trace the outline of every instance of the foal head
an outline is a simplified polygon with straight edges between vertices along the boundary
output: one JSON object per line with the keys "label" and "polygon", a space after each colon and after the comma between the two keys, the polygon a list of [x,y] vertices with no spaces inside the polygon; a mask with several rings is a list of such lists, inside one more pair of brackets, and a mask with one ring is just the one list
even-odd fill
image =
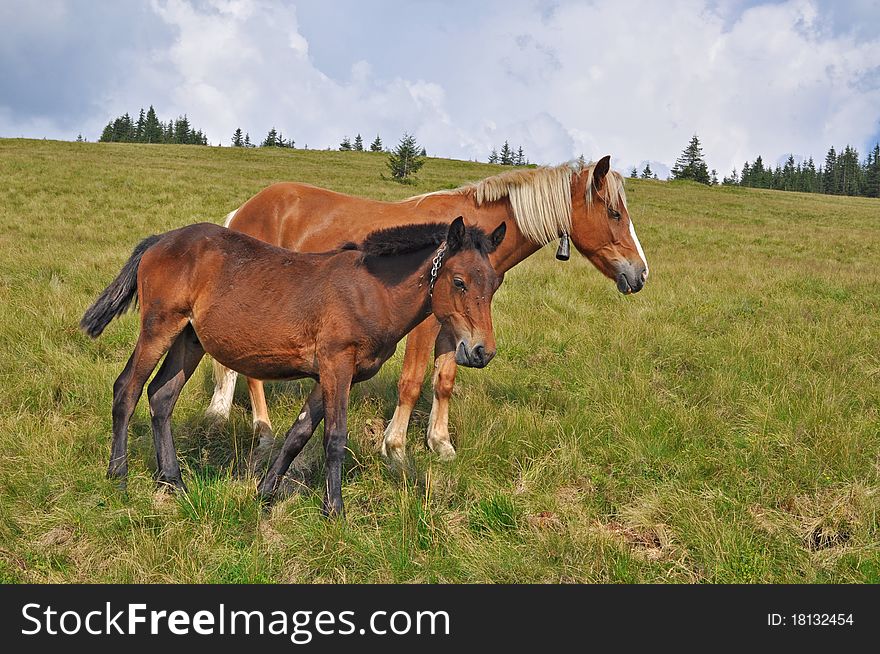
{"label": "foal head", "polygon": [[571,238],[577,250],[586,257],[605,275],[616,282],[619,291],[626,294],[638,292],[643,287],[648,276],[647,262],[627,209],[622,179],[618,172],[610,171],[610,156],[605,156],[593,165],[583,168],[572,181],[572,225]]}
{"label": "foal head", "polygon": [[488,236],[476,227],[466,228],[462,217],[457,217],[450,226],[445,243],[445,250],[441,247],[432,270],[432,311],[441,324],[450,330],[456,342],[455,359],[459,365],[480,368],[486,366],[496,353],[491,313],[491,299],[502,281],[489,262],[488,255],[496,249],[503,240],[507,225],[503,222]]}

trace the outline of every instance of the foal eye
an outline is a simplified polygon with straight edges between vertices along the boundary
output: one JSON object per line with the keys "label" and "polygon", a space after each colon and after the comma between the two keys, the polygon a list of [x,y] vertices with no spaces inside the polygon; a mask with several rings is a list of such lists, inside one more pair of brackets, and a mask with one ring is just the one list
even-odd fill
{"label": "foal eye", "polygon": [[455,287],[462,291],[466,290],[466,285],[462,279],[456,277],[453,281]]}
{"label": "foal eye", "polygon": [[619,221],[621,216],[620,212],[616,210],[609,208],[608,211],[609,215],[614,219]]}

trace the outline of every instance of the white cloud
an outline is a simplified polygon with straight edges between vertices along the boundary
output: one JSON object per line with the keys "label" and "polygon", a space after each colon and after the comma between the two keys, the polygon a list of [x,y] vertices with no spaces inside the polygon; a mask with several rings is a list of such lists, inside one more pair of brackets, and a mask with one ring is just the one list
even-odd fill
{"label": "white cloud", "polygon": [[[107,118],[153,103],[165,119],[184,112],[215,142],[227,143],[238,125],[258,141],[272,125],[310,147],[336,146],[344,135],[362,134],[368,143],[378,131],[389,146],[405,131],[413,132],[433,155],[483,159],[507,138],[514,147],[521,145],[532,162],[555,163],[583,154],[592,159],[611,152],[617,169],[671,166],[694,132],[700,135],[708,161],[721,176],[761,153],[769,162],[788,152],[821,159],[829,146],[862,145],[879,130],[880,100],[880,30],[831,30],[828,7],[806,0],[750,6],[704,0],[672,0],[662,3],[627,2],[589,3],[561,0],[549,10],[536,3],[506,3],[493,13],[484,8],[462,21],[462,12],[425,5],[407,7],[408,30],[418,30],[420,48],[413,49],[413,38],[395,39],[386,14],[360,29],[376,32],[368,47],[349,47],[344,38],[334,45],[335,57],[350,57],[341,77],[326,74],[309,41],[337,38],[331,18],[308,31],[300,24],[295,5],[259,0],[151,0],[152,11],[170,33],[172,42],[140,54],[123,83],[114,79],[101,101],[105,113],[88,126],[98,131]],[[46,128],[46,118],[32,120],[0,112],[0,130]],[[880,11],[858,11],[860,26],[872,18],[880,25]]]}

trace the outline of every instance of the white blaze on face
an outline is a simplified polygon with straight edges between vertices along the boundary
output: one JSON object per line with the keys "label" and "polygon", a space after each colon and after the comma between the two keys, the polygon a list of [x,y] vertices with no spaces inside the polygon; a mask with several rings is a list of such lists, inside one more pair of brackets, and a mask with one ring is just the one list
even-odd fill
{"label": "white blaze on face", "polygon": [[645,266],[644,278],[646,279],[648,275],[648,266],[646,258],[643,250],[639,240],[636,234],[632,220],[630,220],[629,224],[629,228],[630,234],[636,246],[639,255],[642,261]]}

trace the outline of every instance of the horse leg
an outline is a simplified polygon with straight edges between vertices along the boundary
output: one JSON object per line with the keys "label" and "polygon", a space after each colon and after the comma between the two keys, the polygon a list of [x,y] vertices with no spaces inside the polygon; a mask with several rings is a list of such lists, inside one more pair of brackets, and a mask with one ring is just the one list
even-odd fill
{"label": "horse leg", "polygon": [[281,480],[292,462],[309,440],[324,417],[324,409],[321,385],[316,383],[309,395],[296,421],[287,432],[284,443],[281,450],[269,468],[258,486],[258,496],[265,504],[271,501]]}
{"label": "horse leg", "polygon": [[274,441],[274,437],[269,419],[267,406],[264,391],[264,386],[262,381],[248,377],[246,377],[248,385],[253,415],[253,427],[254,433],[258,438],[258,442],[251,452],[247,466],[251,473],[256,474],[264,465],[271,452]]}
{"label": "horse leg", "polygon": [[428,423],[427,442],[429,448],[438,455],[441,461],[449,461],[455,458],[456,452],[451,442],[448,425],[449,402],[453,391],[457,369],[455,358],[455,348],[456,344],[454,338],[443,329],[437,339],[435,349],[435,360],[433,380],[433,401]]}
{"label": "horse leg", "polygon": [[204,353],[202,346],[190,324],[176,338],[168,352],[158,372],[147,388],[157,461],[157,484],[186,491],[182,478],[171,431],[171,415],[183,387],[195,371]]}
{"label": "horse leg", "polygon": [[325,422],[324,445],[326,461],[326,469],[325,492],[323,504],[323,513],[329,517],[344,517],[344,509],[341,491],[341,472],[347,446],[347,413],[352,377],[350,369],[342,368],[338,365],[331,369],[332,375],[323,374],[330,366],[322,366],[322,395],[325,412]]}
{"label": "horse leg", "polygon": [[234,392],[238,373],[226,367],[214,360],[212,365],[215,382],[215,389],[210,403],[205,414],[208,419],[218,422],[222,422],[228,419],[233,401]]}
{"label": "horse leg", "polygon": [[260,446],[272,444],[273,434],[264,391],[264,385],[262,381],[248,377],[247,380],[253,417],[253,423],[254,433],[260,436]]}
{"label": "horse leg", "polygon": [[128,471],[127,456],[128,426],[136,405],[148,378],[169,347],[172,340],[182,329],[183,324],[175,324],[160,317],[151,317],[149,329],[145,327],[146,321],[142,321],[142,327],[134,351],[122,372],[114,383],[114,394],[112,412],[113,432],[111,446],[111,453],[107,476],[111,478],[120,479],[123,486]]}
{"label": "horse leg", "polygon": [[420,395],[426,369],[430,356],[431,345],[436,340],[440,326],[433,314],[410,332],[407,338],[402,372],[398,385],[398,402],[392,418],[385,431],[381,451],[382,455],[402,462],[405,456],[406,436],[409,420],[413,409]]}

